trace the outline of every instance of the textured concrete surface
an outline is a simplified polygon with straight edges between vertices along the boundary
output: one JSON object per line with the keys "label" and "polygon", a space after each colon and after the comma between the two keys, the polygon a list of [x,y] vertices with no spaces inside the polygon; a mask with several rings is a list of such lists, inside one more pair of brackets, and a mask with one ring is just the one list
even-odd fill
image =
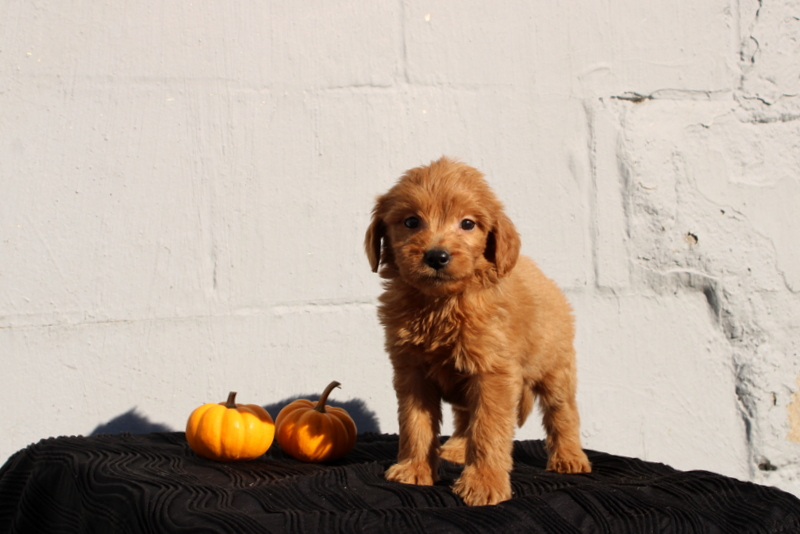
{"label": "textured concrete surface", "polygon": [[[242,402],[271,403],[322,389],[332,378],[344,383],[334,396],[359,402],[384,432],[396,432],[395,401],[374,308],[380,281],[371,272],[360,248],[373,200],[406,169],[448,153],[485,171],[523,236],[523,250],[563,287],[576,308],[584,441],[587,447],[772,484],[800,495],[800,170],[800,2],[794,0],[610,1],[561,3],[451,1],[357,2],[113,3],[10,0],[0,8],[0,303],[0,458],[50,435],[85,434],[110,422],[140,417],[136,429],[182,428],[192,408],[237,390]],[[540,437],[541,431],[533,417],[517,436]]]}

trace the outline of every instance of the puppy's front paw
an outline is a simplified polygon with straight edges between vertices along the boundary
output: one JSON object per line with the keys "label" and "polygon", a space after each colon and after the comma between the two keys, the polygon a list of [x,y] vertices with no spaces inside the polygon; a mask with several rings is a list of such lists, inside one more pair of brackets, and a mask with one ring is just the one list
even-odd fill
{"label": "puppy's front paw", "polygon": [[453,486],[453,491],[462,498],[467,505],[472,506],[493,505],[511,498],[510,474],[502,471],[496,472],[484,470],[479,470],[468,464],[464,469],[461,475]]}
{"label": "puppy's front paw", "polygon": [[385,479],[392,481],[406,484],[423,485],[433,485],[438,478],[428,463],[418,463],[407,460],[398,463],[387,469],[385,473]]}
{"label": "puppy's front paw", "polygon": [[441,458],[454,463],[461,464],[465,464],[466,448],[466,438],[462,437],[450,437],[440,449],[440,458]]}
{"label": "puppy's front paw", "polygon": [[591,464],[586,455],[582,450],[566,453],[563,451],[556,451],[550,455],[547,465],[547,470],[565,474],[587,473],[591,472]]}

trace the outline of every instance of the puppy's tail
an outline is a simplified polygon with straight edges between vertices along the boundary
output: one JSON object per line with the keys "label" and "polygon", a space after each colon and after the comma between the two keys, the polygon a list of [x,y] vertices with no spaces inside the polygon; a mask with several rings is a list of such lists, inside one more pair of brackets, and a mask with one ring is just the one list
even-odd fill
{"label": "puppy's tail", "polygon": [[522,427],[533,408],[535,399],[535,396],[532,389],[524,385],[518,407],[518,412],[517,416],[518,422],[518,426]]}

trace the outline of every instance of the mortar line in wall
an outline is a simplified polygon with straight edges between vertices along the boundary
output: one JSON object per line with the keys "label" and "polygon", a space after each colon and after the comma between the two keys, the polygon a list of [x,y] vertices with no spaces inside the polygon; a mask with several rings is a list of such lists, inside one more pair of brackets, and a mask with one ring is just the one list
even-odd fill
{"label": "mortar line in wall", "polygon": [[635,91],[626,91],[620,95],[611,95],[610,98],[615,100],[626,101],[633,103],[639,103],[652,100],[699,101],[719,101],[728,100],[733,98],[733,91],[729,89],[720,89],[716,90],[710,89],[684,89],[662,88],[646,94],[639,93]]}
{"label": "mortar line in wall", "polygon": [[595,125],[595,115],[596,111],[591,104],[585,102],[584,107],[586,115],[588,133],[590,176],[588,196],[589,220],[588,226],[589,234],[589,242],[591,258],[591,271],[592,277],[591,284],[596,288],[598,284],[598,277],[599,262],[597,249],[598,245],[597,200],[597,149]]}
{"label": "mortar line in wall", "polygon": [[225,313],[216,313],[183,315],[123,318],[117,319],[75,319],[77,313],[67,314],[71,316],[59,321],[19,324],[0,324],[0,331],[7,330],[18,330],[60,328],[122,324],[135,324],[153,322],[177,322],[212,319],[265,316],[280,317],[293,314],[299,314],[322,313],[334,311],[365,309],[374,310],[378,304],[372,300],[350,300],[338,302],[315,302],[295,304],[279,304],[262,308],[252,307],[235,309]]}
{"label": "mortar line in wall", "polygon": [[398,0],[400,5],[400,37],[402,49],[402,72],[403,80],[406,85],[410,85],[410,81],[408,67],[408,53],[406,35],[406,6],[404,0]]}

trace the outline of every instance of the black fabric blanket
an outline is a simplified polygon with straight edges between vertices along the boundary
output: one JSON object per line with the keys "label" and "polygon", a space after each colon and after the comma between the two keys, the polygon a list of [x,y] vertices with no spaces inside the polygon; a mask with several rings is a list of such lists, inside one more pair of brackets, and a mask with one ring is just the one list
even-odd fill
{"label": "black fabric blanket", "polygon": [[275,443],[265,456],[247,463],[219,463],[199,458],[188,447],[183,432],[46,439],[13,455],[0,470],[0,532],[5,533],[229,533],[312,532],[447,533],[453,532],[554,533],[800,533],[800,499],[779,490],[701,471],[682,472],[665,465],[589,451],[594,471],[586,475],[560,475],[545,471],[546,455],[541,441],[515,442],[512,479],[514,498],[497,506],[467,508],[448,488],[460,473],[460,467],[443,461],[438,484],[428,488],[387,482],[382,475],[397,455],[397,436],[361,434],[354,450],[342,460],[326,465],[304,464],[287,457]]}

